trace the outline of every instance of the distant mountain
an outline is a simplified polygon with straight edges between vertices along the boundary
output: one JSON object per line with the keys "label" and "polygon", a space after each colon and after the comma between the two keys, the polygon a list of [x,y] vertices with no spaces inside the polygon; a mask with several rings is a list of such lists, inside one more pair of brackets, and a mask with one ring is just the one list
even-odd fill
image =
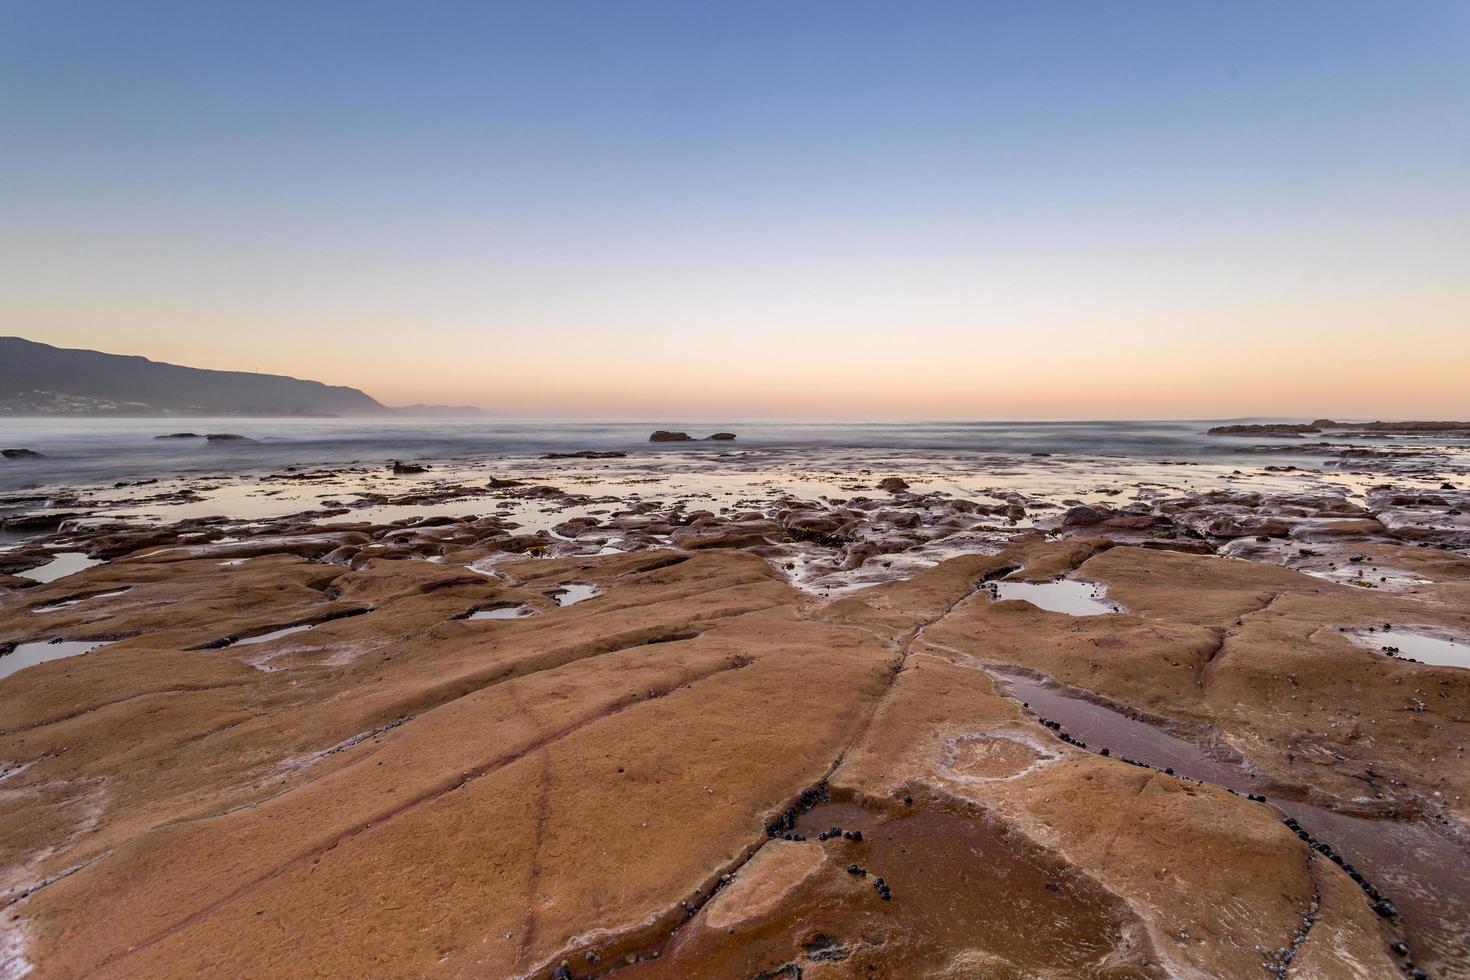
{"label": "distant mountain", "polygon": [[268,416],[409,415],[416,417],[485,414],[479,409],[426,406],[400,410],[385,406],[359,389],[276,375],[200,369],[157,362],[138,356],[117,355],[88,350],[60,348],[15,337],[0,337],[0,415],[264,415]]}

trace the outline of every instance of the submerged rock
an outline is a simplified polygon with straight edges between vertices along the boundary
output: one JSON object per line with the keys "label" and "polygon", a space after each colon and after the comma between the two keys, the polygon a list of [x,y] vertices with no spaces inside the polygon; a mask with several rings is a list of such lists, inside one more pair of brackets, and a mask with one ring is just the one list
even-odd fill
{"label": "submerged rock", "polygon": [[0,451],[0,456],[9,459],[17,459],[44,458],[44,454],[37,451],[25,448],[7,448]]}

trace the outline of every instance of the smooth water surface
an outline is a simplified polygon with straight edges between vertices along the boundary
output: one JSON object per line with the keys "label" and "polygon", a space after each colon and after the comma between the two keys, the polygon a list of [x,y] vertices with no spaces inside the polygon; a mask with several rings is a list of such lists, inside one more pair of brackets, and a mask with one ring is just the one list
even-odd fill
{"label": "smooth water surface", "polygon": [[[591,450],[652,454],[697,451],[711,456],[798,446],[1205,459],[1235,463],[1252,443],[1286,446],[1300,441],[1263,438],[1244,441],[1204,435],[1212,421],[729,421],[460,420],[416,420],[367,417],[327,419],[235,417],[219,418],[104,418],[16,417],[3,419],[6,444],[37,449],[45,458],[0,464],[0,491],[147,477],[248,472],[289,465],[315,467],[397,459],[430,460]],[[246,440],[214,442],[198,439],[157,439],[153,437],[181,429],[241,434]],[[654,429],[686,430],[695,441],[651,445],[647,438]],[[737,432],[737,441],[704,442],[703,437],[720,430]]]}
{"label": "smooth water surface", "polygon": [[1052,582],[1034,583],[1001,581],[990,584],[991,592],[997,600],[1024,600],[1042,609],[1077,616],[1099,615],[1120,612],[1120,607],[1103,599],[1103,588],[1099,584],[1084,581],[1064,579]]}
{"label": "smooth water surface", "polygon": [[534,611],[524,606],[511,606],[475,611],[465,618],[469,620],[504,620],[522,618],[535,615]]}
{"label": "smooth water surface", "polygon": [[1394,656],[1416,660],[1428,664],[1464,668],[1470,668],[1470,642],[1431,635],[1425,633],[1397,628],[1357,634],[1358,639],[1371,648]]}
{"label": "smooth water surface", "polygon": [[83,552],[60,552],[49,562],[36,568],[16,573],[21,577],[28,578],[40,583],[49,583],[66,576],[103,563],[101,560],[88,558]]}
{"label": "smooth water surface", "polygon": [[317,624],[308,624],[287,627],[269,632],[237,640],[235,645],[252,645],[264,643],[290,635],[312,629]]}
{"label": "smooth water surface", "polygon": [[117,590],[92,594],[33,608],[31,613],[47,613],[73,607],[87,602],[124,595],[129,589],[123,588]]}
{"label": "smooth water surface", "polygon": [[108,641],[38,641],[18,644],[10,654],[0,655],[0,678],[7,677],[18,671],[47,661],[79,655],[105,645]]}
{"label": "smooth water surface", "polygon": [[588,583],[562,583],[551,597],[560,606],[564,607],[573,605],[591,598],[598,594],[596,587]]}

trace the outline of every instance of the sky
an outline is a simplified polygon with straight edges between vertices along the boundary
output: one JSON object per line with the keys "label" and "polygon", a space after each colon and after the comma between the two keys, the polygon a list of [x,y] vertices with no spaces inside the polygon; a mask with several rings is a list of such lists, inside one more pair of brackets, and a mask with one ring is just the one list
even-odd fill
{"label": "sky", "polygon": [[5,0],[0,6],[0,333],[196,366],[281,373],[360,387],[387,403],[476,404],[507,415],[714,418],[1204,418],[1249,416],[1470,417],[1470,2],[1227,2],[639,2],[608,0],[444,3]]}

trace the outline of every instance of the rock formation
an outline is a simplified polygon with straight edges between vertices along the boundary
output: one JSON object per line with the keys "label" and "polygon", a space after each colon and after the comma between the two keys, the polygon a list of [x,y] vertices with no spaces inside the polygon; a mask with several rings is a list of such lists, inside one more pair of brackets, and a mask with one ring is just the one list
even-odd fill
{"label": "rock formation", "polygon": [[[62,522],[3,556],[0,580],[0,672],[12,656],[32,664],[0,680],[5,970],[49,977],[306,975],[941,977],[1468,976],[1470,669],[1411,661],[1370,640],[1388,624],[1470,638],[1470,564],[1458,522],[1465,491],[1382,489],[1356,502],[1324,492],[1205,491],[1109,506],[1017,497],[993,504],[913,491],[902,477],[883,480],[890,497],[782,501],[770,508],[713,510],[637,497],[595,500],[542,482],[483,477],[474,483],[433,482],[352,502],[372,508],[483,497],[566,511],[553,535],[492,514],[340,523],[350,506],[265,521],[194,517],[172,524]],[[1107,592],[1100,615],[1073,615],[990,593],[994,582],[1047,584],[1063,576]],[[795,584],[822,562],[824,583],[867,568],[888,569],[877,585],[827,594]],[[46,582],[24,577],[71,551],[109,560]],[[337,484],[342,473],[305,471],[275,478]],[[956,539],[955,557],[901,563]]]}

